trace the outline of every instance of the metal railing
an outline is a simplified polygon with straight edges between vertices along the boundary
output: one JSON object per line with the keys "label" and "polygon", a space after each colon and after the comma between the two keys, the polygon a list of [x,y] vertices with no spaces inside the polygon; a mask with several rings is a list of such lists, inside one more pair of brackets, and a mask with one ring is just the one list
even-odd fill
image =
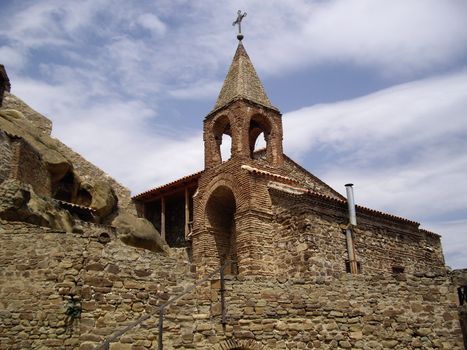
{"label": "metal railing", "polygon": [[224,326],[226,323],[225,294],[225,268],[230,264],[235,262],[231,260],[226,260],[222,266],[210,273],[200,280],[186,289],[177,296],[169,300],[154,311],[143,316],[131,323],[121,330],[113,334],[104,340],[101,344],[94,348],[94,350],[110,350],[110,343],[120,338],[124,334],[142,323],[157,313],[159,313],[159,317],[158,328],[159,332],[158,337],[158,350],[163,350],[163,330],[164,312],[166,308],[212,278],[214,276],[219,273],[220,278],[221,310],[221,322]]}

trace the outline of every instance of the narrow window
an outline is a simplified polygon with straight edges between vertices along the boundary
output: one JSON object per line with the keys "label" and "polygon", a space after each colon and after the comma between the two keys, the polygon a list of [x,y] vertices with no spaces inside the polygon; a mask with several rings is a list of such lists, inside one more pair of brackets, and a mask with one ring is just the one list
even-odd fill
{"label": "narrow window", "polygon": [[459,304],[461,305],[465,305],[463,304],[467,303],[467,285],[465,285],[458,288]]}
{"label": "narrow window", "polygon": [[403,266],[392,266],[392,273],[395,274],[400,274],[404,273],[405,269],[405,267]]}

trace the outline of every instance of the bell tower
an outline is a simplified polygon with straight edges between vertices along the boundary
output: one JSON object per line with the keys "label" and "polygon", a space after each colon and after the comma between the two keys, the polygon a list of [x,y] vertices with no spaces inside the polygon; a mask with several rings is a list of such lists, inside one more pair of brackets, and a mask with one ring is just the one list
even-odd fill
{"label": "bell tower", "polygon": [[272,166],[280,166],[283,160],[282,139],[282,124],[281,115],[277,108],[273,107],[243,45],[240,41],[224,83],[213,110],[209,113],[204,122],[205,168],[208,169],[220,165],[222,161],[220,148],[224,134],[232,137],[231,148],[231,159],[241,158],[245,160],[253,159],[253,152],[259,136],[263,133],[266,144],[266,154],[267,162]]}
{"label": "bell tower", "polygon": [[[231,273],[246,275],[270,275],[275,273],[271,269],[273,258],[270,252],[270,234],[272,230],[272,213],[267,178],[258,176],[256,171],[271,172],[280,172],[283,161],[282,136],[282,121],[280,111],[272,105],[249,57],[242,42],[243,36],[240,32],[237,37],[239,41],[236,52],[214,107],[204,120],[204,129],[205,169],[199,180],[197,193],[194,197],[194,217],[192,241],[194,262],[201,273],[219,266],[228,261],[232,261]],[[230,158],[222,159],[221,148],[222,140],[231,136]],[[266,149],[255,152],[255,144],[260,137],[264,137]]]}

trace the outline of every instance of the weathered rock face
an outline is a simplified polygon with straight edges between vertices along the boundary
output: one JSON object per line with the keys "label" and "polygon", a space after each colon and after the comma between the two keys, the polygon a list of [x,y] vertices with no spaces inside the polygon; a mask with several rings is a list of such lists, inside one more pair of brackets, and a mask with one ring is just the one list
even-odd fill
{"label": "weathered rock face", "polygon": [[6,180],[0,186],[0,218],[12,221],[22,221],[38,225],[60,230],[67,232],[73,232],[74,220],[68,211],[59,209],[56,203],[39,196],[29,187],[22,185],[19,181],[13,180]]}
{"label": "weathered rock face", "polygon": [[129,213],[122,213],[116,217],[112,223],[112,226],[116,227],[119,238],[126,244],[155,251],[161,252],[163,251],[168,252],[169,248],[166,243],[151,223],[147,220],[143,218],[139,218]]}
{"label": "weathered rock face", "polygon": [[[80,185],[79,179],[85,179],[94,186],[95,179],[101,179],[97,184],[97,188],[87,188],[87,192],[94,191],[99,198],[95,200],[95,207],[102,217],[109,215],[109,211],[115,211],[116,205],[112,205],[113,200],[117,202],[120,210],[125,210],[135,213],[135,209],[131,199],[130,191],[118,183],[104,172],[89,162],[58,140],[50,136],[52,126],[51,121],[33,110],[17,97],[6,92],[3,105],[0,109],[0,130],[5,134],[22,139],[26,142],[36,151],[49,173],[52,190],[54,184],[59,184],[71,173],[76,185]],[[7,148],[6,143],[0,139],[0,149]],[[0,177],[2,171],[4,166],[0,166]],[[77,193],[79,188],[74,188]]]}
{"label": "weathered rock face", "polygon": [[[137,247],[141,247],[154,251],[164,251],[168,248],[152,225],[145,220],[136,218],[136,211],[130,197],[130,192],[102,171],[84,159],[55,138],[50,137],[51,121],[33,110],[22,101],[6,92],[3,106],[0,110],[0,157],[2,162],[0,166],[0,182],[4,196],[0,201],[1,210],[0,218],[13,221],[21,221],[68,232],[81,229],[73,226],[75,219],[90,221],[102,224],[110,224],[118,214],[119,219],[115,221],[124,242]],[[56,203],[52,198],[61,201]]]}
{"label": "weathered rock face", "polygon": [[3,101],[2,107],[5,109],[14,110],[22,113],[23,116],[33,124],[40,134],[50,135],[52,130],[52,122],[47,118],[31,108],[24,102],[19,98],[15,96],[10,93],[5,91]]}
{"label": "weathered rock face", "polygon": [[91,195],[92,197],[91,208],[95,210],[96,214],[103,219],[115,211],[117,203],[117,199],[111,186],[107,181],[100,180],[91,185],[90,186]]}
{"label": "weathered rock face", "polygon": [[61,179],[72,166],[70,161],[65,158],[57,149],[58,147],[57,140],[52,139],[45,131],[40,132],[40,130],[34,123],[27,119],[25,115],[20,111],[12,109],[2,109],[0,112],[0,129],[24,139],[41,154],[42,160],[44,161],[52,176],[52,180],[55,181]]}

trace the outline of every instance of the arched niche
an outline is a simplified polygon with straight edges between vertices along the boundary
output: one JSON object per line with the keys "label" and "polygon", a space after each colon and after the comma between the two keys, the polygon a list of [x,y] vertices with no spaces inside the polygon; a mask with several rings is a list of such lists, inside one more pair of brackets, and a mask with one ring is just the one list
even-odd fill
{"label": "arched niche", "polygon": [[261,114],[256,114],[251,117],[248,130],[248,137],[249,143],[250,157],[253,157],[253,153],[260,148],[264,148],[264,143],[258,142],[261,136],[264,138],[265,145],[268,153],[270,153],[271,143],[272,126],[269,120],[269,118]]}
{"label": "arched niche", "polygon": [[240,339],[231,338],[220,343],[214,346],[212,350],[269,350],[269,348],[259,342],[252,339],[244,339],[238,340]]}
{"label": "arched niche", "polygon": [[[213,234],[216,247],[217,256],[219,260],[219,266],[221,266],[228,260],[236,262],[237,258],[236,245],[236,231],[235,222],[236,202],[235,197],[231,189],[227,186],[221,185],[214,190],[210,195],[206,203],[205,213],[209,231]],[[236,273],[235,263],[229,264],[226,273]]]}
{"label": "arched niche", "polygon": [[[226,115],[221,115],[215,119],[212,129],[212,135],[215,141],[215,148],[216,149],[212,150],[215,154],[214,158],[220,163],[227,160],[231,158],[232,152],[232,136],[231,123],[229,117]],[[228,145],[230,149],[225,149],[225,147],[220,148],[223,143]],[[228,141],[225,140],[228,139]]]}
{"label": "arched niche", "polygon": [[77,186],[75,176],[72,171],[68,171],[61,179],[57,181],[52,183],[52,198],[56,199],[71,203],[76,196],[76,192]]}

